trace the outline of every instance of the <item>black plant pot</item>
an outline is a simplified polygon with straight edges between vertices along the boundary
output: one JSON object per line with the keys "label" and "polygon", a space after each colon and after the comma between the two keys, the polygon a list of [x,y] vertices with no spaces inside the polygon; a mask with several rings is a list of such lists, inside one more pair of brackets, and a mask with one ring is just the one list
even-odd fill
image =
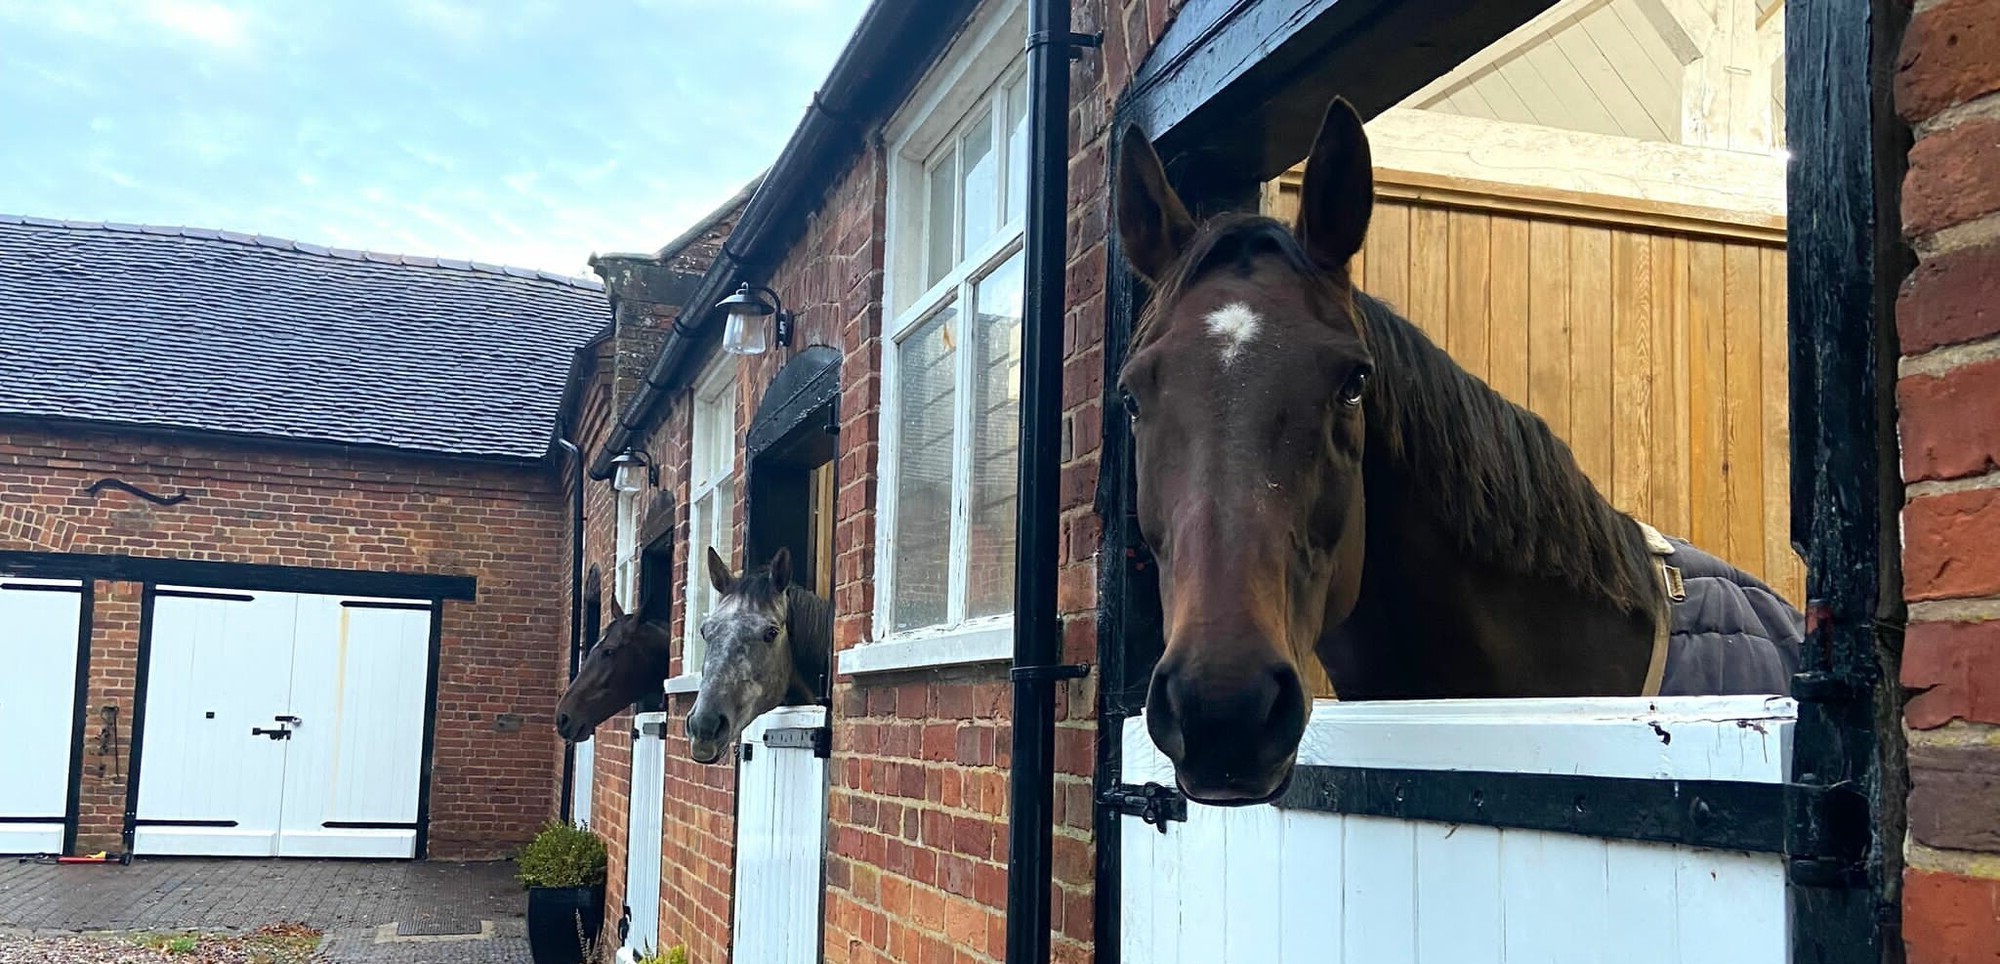
{"label": "black plant pot", "polygon": [[526,928],[534,964],[587,964],[578,936],[579,928],[585,939],[594,941],[600,929],[603,916],[604,887],[600,884],[587,887],[529,887]]}

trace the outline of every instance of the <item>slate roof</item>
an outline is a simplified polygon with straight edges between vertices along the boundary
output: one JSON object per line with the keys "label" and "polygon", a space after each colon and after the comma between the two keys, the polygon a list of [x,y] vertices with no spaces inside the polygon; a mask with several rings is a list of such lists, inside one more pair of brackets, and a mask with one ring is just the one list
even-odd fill
{"label": "slate roof", "polygon": [[221,231],[50,220],[0,215],[0,416],[71,419],[484,457],[536,459],[549,449],[572,353],[608,323],[608,306],[598,281],[480,263],[373,253]]}

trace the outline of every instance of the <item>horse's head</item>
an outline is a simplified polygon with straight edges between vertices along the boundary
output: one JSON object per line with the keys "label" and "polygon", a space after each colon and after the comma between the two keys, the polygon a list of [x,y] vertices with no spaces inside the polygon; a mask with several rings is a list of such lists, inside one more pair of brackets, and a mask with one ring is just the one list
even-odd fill
{"label": "horse's head", "polygon": [[1348,263],[1362,243],[1372,206],[1372,163],[1360,119],[1344,99],[1330,105],[1308,160],[1299,215],[1290,230],[1272,219],[1238,214],[1197,225],[1174,192],[1148,140],[1134,128],[1123,135],[1116,185],[1117,226],[1127,260],[1154,292],[1118,381],[1135,440],[1138,524],[1158,563],[1165,643],[1146,701],[1148,728],[1189,798],[1206,803],[1245,804],[1269,800],[1284,791],[1311,704],[1299,672],[1322,635],[1347,617],[1357,595],[1363,546],[1363,402],[1372,368],[1348,274]]}
{"label": "horse's head", "polygon": [[779,548],[768,565],[733,576],[725,561],[710,548],[707,563],[711,581],[721,598],[699,627],[706,644],[701,688],[685,724],[693,760],[706,764],[719,761],[749,721],[780,705],[787,692],[794,669],[788,630],[790,571],[789,549]]}
{"label": "horse's head", "polygon": [[566,740],[580,742],[589,739],[597,726],[623,708],[659,690],[670,670],[671,629],[663,623],[646,621],[640,614],[624,613],[614,598],[612,602],[613,619],[580,666],[577,675],[562,696],[555,710],[556,731]]}

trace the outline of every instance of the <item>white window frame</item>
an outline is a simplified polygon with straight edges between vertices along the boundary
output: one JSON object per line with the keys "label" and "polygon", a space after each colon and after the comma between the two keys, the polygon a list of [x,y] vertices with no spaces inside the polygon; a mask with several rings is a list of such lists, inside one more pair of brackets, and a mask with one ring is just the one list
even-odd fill
{"label": "white window frame", "polygon": [[[685,574],[684,629],[681,673],[665,682],[669,694],[696,692],[700,689],[705,642],[700,633],[700,621],[714,595],[706,560],[719,513],[719,524],[732,540],[722,555],[732,566],[735,552],[733,527],[737,496],[735,478],[739,456],[737,444],[738,367],[733,356],[720,355],[698,379],[691,399],[688,472],[689,559]],[[718,451],[728,451],[726,461],[713,458]]]}
{"label": "white window frame", "polygon": [[[1025,84],[1026,4],[1021,0],[990,0],[886,128],[890,160],[887,176],[888,216],[885,243],[882,433],[878,453],[874,624],[879,637],[839,653],[838,672],[858,674],[957,664],[1003,662],[1012,658],[1012,612],[965,619],[968,565],[975,353],[967,338],[958,348],[954,384],[954,470],[946,620],[940,624],[899,632],[893,631],[900,409],[897,387],[899,341],[927,321],[947,299],[960,307],[960,332],[970,331],[973,282],[1023,250],[1026,211],[1007,220],[1007,189],[1013,173],[1006,138],[1006,93],[1011,84]],[[930,160],[967,129],[966,124],[982,108],[991,108],[1002,223],[977,249],[960,252],[955,267],[933,285],[923,285],[928,239],[925,205]]]}
{"label": "white window frame", "polygon": [[637,531],[638,527],[637,506],[638,491],[616,491],[614,538],[614,567],[613,598],[620,610],[626,613],[636,612],[636,596],[638,569]]}

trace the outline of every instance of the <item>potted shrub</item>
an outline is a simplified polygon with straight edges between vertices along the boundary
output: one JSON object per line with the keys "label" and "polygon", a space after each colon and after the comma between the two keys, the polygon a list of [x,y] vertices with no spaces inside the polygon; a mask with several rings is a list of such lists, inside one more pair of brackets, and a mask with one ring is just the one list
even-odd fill
{"label": "potted shrub", "polygon": [[535,964],[586,964],[602,923],[607,854],[602,840],[590,830],[551,820],[523,850],[517,859],[518,877],[528,888],[527,935]]}

